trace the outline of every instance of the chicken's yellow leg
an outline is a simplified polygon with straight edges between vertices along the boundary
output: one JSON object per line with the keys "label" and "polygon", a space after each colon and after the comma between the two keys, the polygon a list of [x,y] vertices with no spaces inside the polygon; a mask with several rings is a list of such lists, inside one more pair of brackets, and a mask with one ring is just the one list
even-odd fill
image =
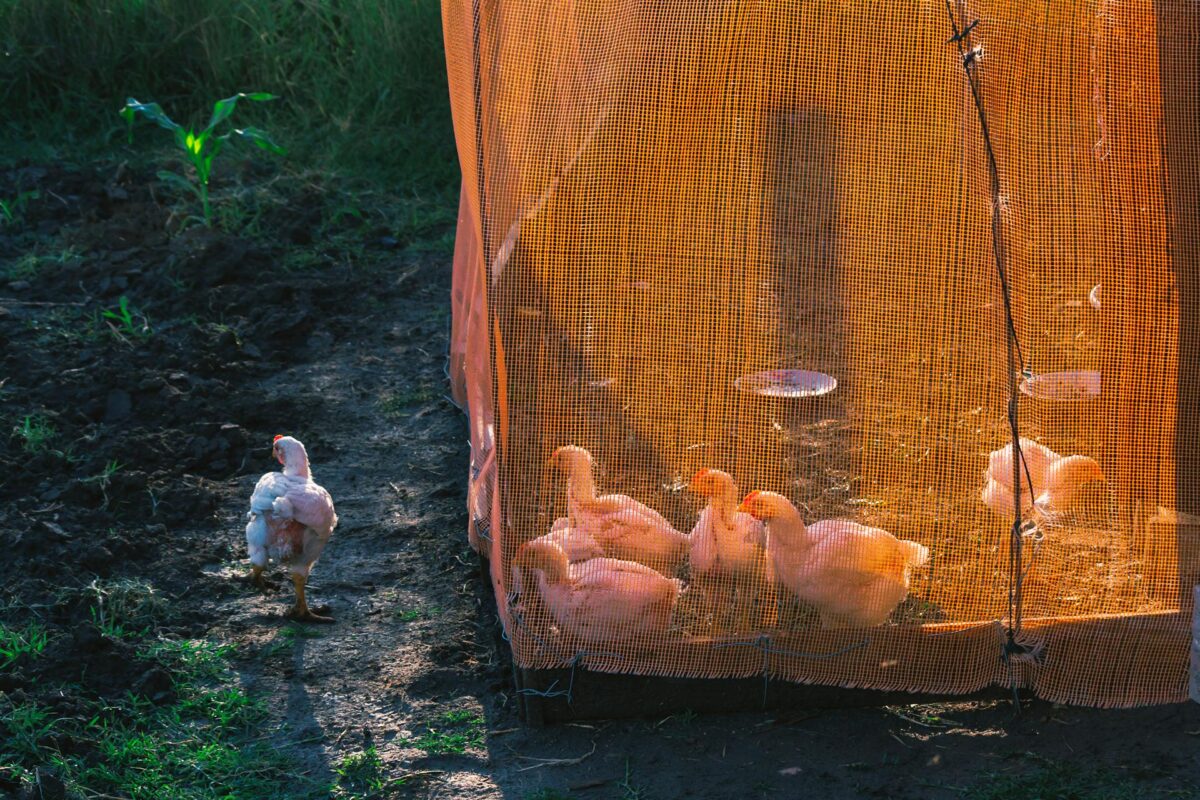
{"label": "chicken's yellow leg", "polygon": [[250,581],[258,588],[264,591],[268,589],[277,590],[278,586],[272,582],[267,580],[263,575],[264,567],[256,565],[252,565],[252,571],[250,577]]}
{"label": "chicken's yellow leg", "polygon": [[329,623],[335,621],[330,617],[317,615],[308,608],[305,595],[306,576],[293,573],[292,578],[296,595],[296,603],[289,613],[292,618],[302,621]]}

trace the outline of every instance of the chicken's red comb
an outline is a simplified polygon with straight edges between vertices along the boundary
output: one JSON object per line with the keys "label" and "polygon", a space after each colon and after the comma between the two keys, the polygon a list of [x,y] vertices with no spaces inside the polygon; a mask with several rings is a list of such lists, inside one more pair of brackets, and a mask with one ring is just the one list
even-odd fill
{"label": "chicken's red comb", "polygon": [[693,480],[696,480],[706,475],[711,471],[707,468],[702,468],[693,476]]}
{"label": "chicken's red comb", "polygon": [[749,493],[744,497],[742,502],[745,503],[753,501],[760,494],[760,490],[754,490]]}
{"label": "chicken's red comb", "polygon": [[278,434],[274,436],[273,440],[273,444],[282,438],[284,438],[284,435],[280,434]]}

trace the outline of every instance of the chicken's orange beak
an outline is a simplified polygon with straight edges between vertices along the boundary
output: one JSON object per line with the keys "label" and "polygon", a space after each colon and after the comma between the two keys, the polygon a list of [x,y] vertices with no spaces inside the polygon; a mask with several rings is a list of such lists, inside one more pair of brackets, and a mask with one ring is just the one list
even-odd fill
{"label": "chicken's orange beak", "polygon": [[738,507],[738,512],[747,513],[756,518],[761,520],[758,498],[759,491],[753,491],[746,495]]}

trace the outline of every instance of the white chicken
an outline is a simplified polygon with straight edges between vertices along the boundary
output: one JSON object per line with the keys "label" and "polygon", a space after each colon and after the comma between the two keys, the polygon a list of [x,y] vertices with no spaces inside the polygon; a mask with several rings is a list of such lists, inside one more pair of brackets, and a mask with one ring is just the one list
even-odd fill
{"label": "white chicken", "polygon": [[590,534],[580,529],[571,527],[567,518],[557,518],[553,524],[549,532],[530,541],[546,541],[557,545],[564,551],[571,563],[602,557],[606,554],[600,545]]}
{"label": "white chicken", "polygon": [[266,585],[262,572],[271,560],[289,567],[297,599],[288,616],[299,620],[317,622],[333,622],[332,618],[314,613],[307,605],[305,587],[308,575],[329,539],[338,521],[330,494],[312,479],[306,449],[302,443],[290,436],[276,436],[273,441],[273,455],[283,466],[282,472],[267,473],[259,479],[252,494],[246,534],[253,581],[261,588]]}
{"label": "white chicken", "polygon": [[[1061,456],[1045,446],[1026,438],[1020,438],[1020,446],[1025,466],[1020,471],[1022,514],[1031,514],[1035,519],[1052,521],[1059,514],[1070,509],[1082,487],[1090,482],[1106,480],[1100,465],[1093,459],[1082,455]],[[1013,448],[1010,444],[991,453],[985,476],[986,483],[981,493],[981,499],[994,513],[1012,520],[1014,501],[1013,474]]]}
{"label": "white chicken", "polygon": [[756,623],[768,626],[775,625],[775,596],[764,548],[765,531],[762,523],[749,514],[738,511],[739,494],[737,486],[730,474],[714,469],[701,469],[688,485],[690,490],[709,499],[690,534],[690,563],[693,582],[707,595],[724,594],[718,605],[744,610],[757,605],[762,614]]}
{"label": "white chicken", "polygon": [[622,495],[596,496],[592,456],[585,448],[569,445],[554,450],[550,463],[567,473],[568,526],[572,529],[585,533],[597,542],[609,557],[642,563],[671,577],[684,561],[689,549],[689,538],[674,528],[661,514],[632,498]]}
{"label": "white chicken", "polygon": [[887,531],[862,525],[849,520],[826,520],[806,526],[794,505],[781,495],[766,490],[747,494],[739,509],[766,523],[767,548],[776,580],[816,609],[824,627],[871,627],[883,624],[907,595],[912,570],[923,565],[929,558],[929,549],[916,542],[898,539]]}
{"label": "white chicken", "polygon": [[571,565],[562,549],[552,542],[535,540],[522,546],[513,560],[513,585],[523,585],[527,580],[524,573],[536,573],[535,585],[542,602],[562,634],[575,638],[583,645],[609,644],[629,639],[660,636],[666,631],[681,588],[680,581],[665,577],[655,570],[639,563],[609,558],[596,558]]}

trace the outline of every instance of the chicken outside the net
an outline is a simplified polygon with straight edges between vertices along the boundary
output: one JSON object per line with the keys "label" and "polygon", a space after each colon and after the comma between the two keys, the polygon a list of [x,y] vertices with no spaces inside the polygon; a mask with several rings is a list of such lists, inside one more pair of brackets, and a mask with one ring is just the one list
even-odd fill
{"label": "chicken outside the net", "polygon": [[273,455],[283,466],[282,472],[267,473],[259,479],[252,494],[246,534],[253,581],[261,588],[268,585],[262,573],[270,561],[286,565],[291,573],[296,600],[288,615],[300,621],[333,622],[332,618],[315,612],[308,606],[305,593],[306,583],[311,570],[330,538],[338,520],[330,494],[313,480],[306,449],[301,442],[291,436],[275,436],[273,443]]}

